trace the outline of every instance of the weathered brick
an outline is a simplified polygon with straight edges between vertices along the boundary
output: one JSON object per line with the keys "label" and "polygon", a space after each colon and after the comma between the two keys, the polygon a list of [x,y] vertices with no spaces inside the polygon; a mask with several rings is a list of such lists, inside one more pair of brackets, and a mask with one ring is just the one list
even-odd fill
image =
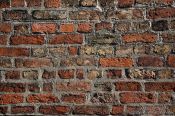
{"label": "weathered brick", "polygon": [[159,21],[153,21],[152,24],[152,29],[155,31],[163,31],[168,30],[168,22],[165,20],[161,20]]}
{"label": "weathered brick", "polygon": [[66,48],[64,47],[58,47],[56,48],[49,48],[49,52],[52,56],[56,57],[65,55],[66,53]]}
{"label": "weathered brick", "polygon": [[43,58],[39,58],[41,59],[23,59],[25,60],[20,59],[16,59],[16,63],[15,61],[16,67],[22,67],[35,68],[44,67],[48,67],[53,66],[53,64],[51,60],[49,59]]}
{"label": "weathered brick", "polygon": [[34,70],[30,70],[32,71],[23,71],[22,75],[24,79],[34,80],[38,79],[38,72]]}
{"label": "weathered brick", "polygon": [[107,34],[97,34],[93,36],[93,35],[87,37],[88,44],[93,45],[101,44],[101,45],[105,44],[112,45],[116,45],[117,44],[119,40],[118,41],[119,37],[117,35]]}
{"label": "weathered brick", "polygon": [[61,0],[62,4],[62,7],[77,7],[79,4],[79,0]]}
{"label": "weathered brick", "polygon": [[80,5],[86,7],[95,7],[97,5],[97,1],[95,0],[80,0]]}
{"label": "weathered brick", "polygon": [[4,20],[9,21],[9,20],[22,21],[26,21],[30,19],[30,16],[26,10],[7,10],[3,12],[3,16]]}
{"label": "weathered brick", "polygon": [[94,93],[91,99],[91,102],[95,104],[96,102],[96,104],[101,103],[114,103],[116,100],[116,98],[114,94],[106,93]]}
{"label": "weathered brick", "polygon": [[29,25],[27,24],[16,24],[18,25],[14,25],[14,30],[15,34],[29,34]]}
{"label": "weathered brick", "polygon": [[39,20],[61,20],[66,19],[67,15],[66,16],[66,11],[60,10],[59,11],[53,10],[36,10],[32,12],[32,15],[34,19]]}
{"label": "weathered brick", "polygon": [[144,69],[129,69],[131,70],[126,70],[126,74],[129,78],[142,79],[155,79],[156,77],[156,72],[154,70]]}

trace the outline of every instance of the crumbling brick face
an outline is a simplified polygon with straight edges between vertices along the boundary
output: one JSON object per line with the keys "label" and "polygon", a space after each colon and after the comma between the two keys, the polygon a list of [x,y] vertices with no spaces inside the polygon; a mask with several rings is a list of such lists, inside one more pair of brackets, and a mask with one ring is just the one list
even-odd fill
{"label": "crumbling brick face", "polygon": [[175,26],[175,0],[0,0],[0,115],[94,115],[119,115],[138,116],[142,115],[155,116],[164,115],[171,116],[175,115]]}

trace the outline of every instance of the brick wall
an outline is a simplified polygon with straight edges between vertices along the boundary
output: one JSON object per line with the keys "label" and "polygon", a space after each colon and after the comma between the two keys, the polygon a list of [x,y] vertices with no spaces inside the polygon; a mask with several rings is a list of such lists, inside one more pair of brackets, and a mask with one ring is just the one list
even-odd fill
{"label": "brick wall", "polygon": [[175,74],[175,16],[175,0],[79,0],[0,0],[0,114],[8,114],[59,115],[153,115],[171,115],[175,114]]}

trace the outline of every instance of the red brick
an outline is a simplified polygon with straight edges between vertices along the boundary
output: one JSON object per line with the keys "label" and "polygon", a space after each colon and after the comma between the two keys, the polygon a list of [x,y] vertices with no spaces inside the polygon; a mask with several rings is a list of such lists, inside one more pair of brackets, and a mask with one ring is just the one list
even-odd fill
{"label": "red brick", "polygon": [[47,67],[53,66],[51,59],[41,58],[39,59],[27,59],[21,60],[23,59],[17,59],[16,62],[16,67],[23,67],[32,68]]}
{"label": "red brick", "polygon": [[106,106],[88,106],[82,105],[80,106],[75,106],[73,113],[74,114],[91,115],[108,115],[109,113],[109,108]]}
{"label": "red brick", "polygon": [[0,35],[0,44],[2,45],[6,45],[7,43],[7,36],[5,35]]}
{"label": "red brick", "polygon": [[78,27],[77,31],[80,33],[88,33],[92,32],[93,29],[92,24],[88,23],[81,23],[77,25],[79,26]]}
{"label": "red brick", "polygon": [[156,41],[157,37],[157,35],[153,33],[138,33],[140,34],[136,33],[131,33],[133,34],[127,34],[122,36],[123,41],[127,43],[138,42],[151,43]]}
{"label": "red brick", "polygon": [[56,72],[54,71],[50,71],[44,70],[42,77],[44,79],[51,79],[56,77]]}
{"label": "red brick", "polygon": [[64,96],[63,94],[61,98],[62,102],[70,103],[74,103],[79,104],[85,103],[86,99],[86,98],[85,94],[65,94]]}
{"label": "red brick", "polygon": [[77,69],[76,74],[76,78],[81,79],[85,78],[84,77],[84,73],[83,69]]}
{"label": "red brick", "polygon": [[6,71],[5,74],[5,78],[8,79],[16,79],[14,80],[19,79],[20,79],[20,72],[18,71]]}
{"label": "red brick", "polygon": [[29,49],[25,48],[0,48],[0,56],[7,56],[12,57],[25,56],[29,56],[30,52]]}
{"label": "red brick", "polygon": [[25,85],[22,83],[0,83],[0,92],[11,92],[20,93],[25,92]]}
{"label": "red brick", "polygon": [[130,7],[134,4],[135,0],[118,0],[118,7],[123,8],[125,8]]}
{"label": "red brick", "polygon": [[53,88],[53,84],[51,83],[44,83],[43,86],[43,91],[46,92],[52,92]]}
{"label": "red brick", "polygon": [[40,45],[44,44],[44,36],[39,36],[41,35],[35,36],[36,35],[32,36],[12,36],[11,39],[11,44],[14,45],[28,44],[35,45]]}
{"label": "red brick", "polygon": [[61,79],[69,79],[74,78],[74,75],[75,71],[73,70],[60,70],[59,69],[58,74]]}
{"label": "red brick", "polygon": [[25,3],[24,4],[24,0],[11,0],[11,6],[14,7],[24,7]]}
{"label": "red brick", "polygon": [[29,84],[28,85],[28,91],[37,93],[41,91],[40,90],[39,83],[31,83]]}
{"label": "red brick", "polygon": [[44,4],[46,8],[56,8],[60,7],[61,3],[61,0],[45,0],[45,3]]}
{"label": "red brick", "polygon": [[49,43],[52,44],[82,44],[83,42],[83,36],[79,34],[60,34],[56,36],[51,39]]}
{"label": "red brick", "polygon": [[1,0],[0,3],[0,9],[5,8],[9,8],[10,6],[10,0]]}
{"label": "red brick", "polygon": [[74,32],[75,29],[74,24],[61,24],[60,27],[60,32]]}
{"label": "red brick", "polygon": [[158,91],[162,92],[167,91],[174,92],[175,90],[175,82],[148,82],[150,83],[145,83],[145,90],[148,91]]}
{"label": "red brick", "polygon": [[52,106],[47,105],[43,106],[40,106],[39,108],[39,112],[43,114],[44,114],[48,115],[46,114],[51,115],[55,115],[58,114],[56,115],[61,114],[66,114],[70,112],[70,107],[68,106],[60,106],[56,105]]}
{"label": "red brick", "polygon": [[35,33],[55,33],[57,28],[57,25],[53,23],[36,23],[32,24],[32,32]]}
{"label": "red brick", "polygon": [[79,81],[80,82],[77,81],[75,82],[61,82],[63,83],[59,82],[57,84],[57,90],[60,91],[90,91],[91,89],[91,83],[87,82]]}
{"label": "red brick", "polygon": [[3,105],[12,104],[16,104],[23,103],[23,96],[19,94],[1,94],[0,97],[0,104]]}
{"label": "red brick", "polygon": [[101,23],[96,23],[95,26],[96,31],[103,30],[112,30],[112,24],[109,22],[99,22]]}
{"label": "red brick", "polygon": [[175,17],[175,8],[170,7],[168,8],[161,8],[149,9],[147,12],[147,18],[152,19],[168,18],[173,17],[171,18]]}
{"label": "red brick", "polygon": [[41,5],[42,0],[26,0],[27,7],[40,7]]}
{"label": "red brick", "polygon": [[173,55],[169,55],[167,59],[167,62],[168,66],[173,67],[175,67],[175,56]]}
{"label": "red brick", "polygon": [[14,106],[10,108],[12,109],[11,110],[12,114],[18,114],[23,113],[21,114],[30,113],[34,113],[35,111],[34,112],[34,107],[32,106]]}
{"label": "red brick", "polygon": [[112,106],[112,110],[111,114],[113,115],[122,114],[124,113],[124,108],[125,107],[121,106],[117,105],[119,106],[115,105],[117,106]]}
{"label": "red brick", "polygon": [[2,114],[6,114],[8,109],[9,108],[5,106],[1,106],[0,109],[0,113]]}
{"label": "red brick", "polygon": [[138,64],[137,62],[138,66],[146,66],[147,67],[148,66],[159,67],[164,65],[163,61],[160,57],[148,56],[142,56],[144,57],[139,57],[138,60]]}
{"label": "red brick", "polygon": [[72,46],[67,49],[70,51],[68,51],[70,55],[77,55],[78,53],[78,47],[76,47]]}
{"label": "red brick", "polygon": [[111,69],[106,71],[107,75],[106,73],[107,78],[116,79],[117,78],[121,78],[122,76],[122,70]]}
{"label": "red brick", "polygon": [[123,93],[120,93],[120,101],[123,103],[155,103],[156,101],[156,96],[152,93],[145,93],[139,92],[135,93],[131,92],[127,92]]}
{"label": "red brick", "polygon": [[55,96],[51,94],[30,94],[32,95],[28,95],[27,100],[27,102],[32,103],[55,103],[59,102],[59,99]]}
{"label": "red brick", "polygon": [[118,91],[141,91],[141,87],[140,83],[136,82],[116,82],[115,85],[115,89]]}
{"label": "red brick", "polygon": [[99,63],[102,67],[131,67],[133,64],[133,60],[130,58],[100,58]]}
{"label": "red brick", "polygon": [[11,24],[9,23],[0,23],[0,32],[6,33],[10,33],[12,30]]}

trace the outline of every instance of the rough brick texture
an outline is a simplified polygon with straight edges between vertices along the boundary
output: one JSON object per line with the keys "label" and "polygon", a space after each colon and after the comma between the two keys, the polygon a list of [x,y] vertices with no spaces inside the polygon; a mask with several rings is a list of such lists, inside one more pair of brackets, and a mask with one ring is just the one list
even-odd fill
{"label": "rough brick texture", "polygon": [[131,116],[175,116],[175,19],[175,0],[0,0],[0,115],[64,115],[77,116],[90,115],[94,116],[98,115]]}

